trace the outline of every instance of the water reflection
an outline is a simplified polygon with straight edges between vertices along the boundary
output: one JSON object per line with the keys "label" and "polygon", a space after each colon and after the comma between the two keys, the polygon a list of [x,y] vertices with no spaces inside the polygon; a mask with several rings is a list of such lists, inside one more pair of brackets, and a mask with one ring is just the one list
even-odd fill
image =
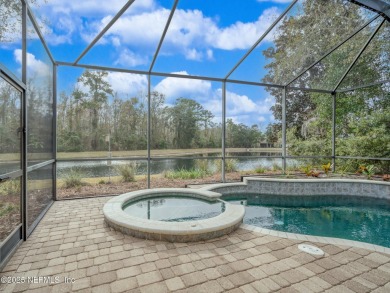
{"label": "water reflection", "polygon": [[173,222],[180,222],[205,219],[217,216],[225,210],[225,204],[220,201],[207,201],[195,198],[182,197],[178,196],[168,196],[164,197],[143,199],[134,203],[131,203],[123,208],[125,212],[133,216],[145,219]]}
{"label": "water reflection", "polygon": [[245,205],[246,210],[244,223],[275,230],[302,234],[342,238],[370,243],[390,247],[390,208],[390,200],[374,200],[361,197],[351,197],[330,195],[318,197],[279,196],[261,195],[242,195],[237,198],[231,197],[223,198],[232,203]]}
{"label": "water reflection", "polygon": [[[57,169],[59,178],[72,168],[76,168],[86,177],[99,177],[118,176],[118,173],[115,167],[116,166],[129,163],[129,161],[119,160],[112,160],[111,165],[106,163],[108,161],[87,161],[81,162],[77,161],[67,162],[58,162]],[[195,168],[197,159],[187,158],[189,159],[181,159],[171,158],[173,159],[159,160],[152,161],[151,168],[151,174],[160,174],[167,170],[179,170],[184,169],[189,170]],[[247,157],[243,158],[235,158],[237,161],[237,171],[243,171],[254,170],[260,163],[263,167],[270,168],[275,164],[281,167],[281,160],[270,157],[271,158],[254,158]],[[136,171],[137,175],[147,174],[147,161],[137,161],[137,169]],[[215,161],[219,159],[215,160],[208,160],[208,167],[212,172],[216,171]]]}

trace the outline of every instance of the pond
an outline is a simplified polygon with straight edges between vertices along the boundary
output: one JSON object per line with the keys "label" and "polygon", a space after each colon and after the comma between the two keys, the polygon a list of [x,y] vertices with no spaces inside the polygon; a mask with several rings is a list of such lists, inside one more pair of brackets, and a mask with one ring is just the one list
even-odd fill
{"label": "pond", "polygon": [[[74,167],[81,172],[83,176],[91,178],[97,177],[119,176],[115,166],[136,162],[136,174],[140,175],[147,174],[147,160],[141,160],[134,161],[124,160],[112,160],[111,162],[105,161],[80,161],[58,162],[57,167],[57,171],[59,179],[60,177]],[[151,174],[159,174],[164,171],[171,170],[189,169],[196,168],[196,161],[203,161],[203,159],[195,159],[188,156],[188,159],[176,158],[161,160],[153,160],[151,164]],[[244,157],[240,158],[234,158],[237,162],[237,171],[244,171],[253,170],[260,165],[264,167],[271,168],[275,164],[281,168],[282,159],[272,157],[270,152],[269,158]],[[208,166],[211,171],[216,171],[215,162],[220,159],[208,159]]]}

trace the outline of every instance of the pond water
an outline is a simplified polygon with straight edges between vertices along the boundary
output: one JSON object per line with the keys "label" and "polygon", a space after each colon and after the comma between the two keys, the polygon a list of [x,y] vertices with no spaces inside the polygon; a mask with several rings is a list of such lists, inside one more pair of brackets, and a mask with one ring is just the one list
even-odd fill
{"label": "pond water", "polygon": [[[60,178],[71,169],[75,168],[81,172],[84,177],[100,177],[117,176],[118,173],[115,167],[120,165],[127,164],[134,162],[136,163],[136,172],[138,175],[147,174],[147,161],[143,161],[139,160],[135,161],[117,160],[112,160],[111,163],[104,161],[82,161],[60,162],[57,163],[57,169],[58,177]],[[196,168],[196,161],[203,161],[203,159],[195,159],[188,156],[188,159],[176,158],[161,160],[153,160],[151,164],[151,174],[159,174],[167,170],[175,170]],[[238,171],[242,171],[253,170],[260,165],[270,168],[275,164],[281,167],[282,161],[280,158],[274,158],[271,156],[268,158],[254,158],[248,157],[236,158],[237,162],[237,167]],[[209,159],[208,161],[209,169],[212,171],[216,171],[215,160]]]}

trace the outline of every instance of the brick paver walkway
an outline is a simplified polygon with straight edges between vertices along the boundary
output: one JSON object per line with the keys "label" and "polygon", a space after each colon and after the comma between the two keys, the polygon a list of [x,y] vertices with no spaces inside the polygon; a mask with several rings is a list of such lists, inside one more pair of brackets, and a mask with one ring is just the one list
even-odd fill
{"label": "brick paver walkway", "polygon": [[[296,246],[302,241],[280,238],[240,229],[228,236],[204,242],[183,244],[140,240],[114,231],[105,225],[101,209],[109,197],[55,202],[49,211],[28,240],[23,243],[2,273],[2,276],[17,277],[25,283],[0,284],[0,292],[105,292],[208,292],[360,292],[390,292],[390,255],[362,249],[318,243],[312,243],[325,251],[325,256],[317,257],[301,252]],[[51,285],[47,284],[48,279],[28,278],[26,277],[59,277],[59,283],[53,278]]]}

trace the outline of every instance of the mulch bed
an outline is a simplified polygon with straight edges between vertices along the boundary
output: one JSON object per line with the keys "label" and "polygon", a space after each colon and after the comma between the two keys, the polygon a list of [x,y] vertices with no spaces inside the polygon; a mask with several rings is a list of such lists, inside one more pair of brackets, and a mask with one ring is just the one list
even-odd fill
{"label": "mulch bed", "polygon": [[[128,192],[147,188],[147,181],[146,178],[134,182],[120,182],[91,185],[85,185],[80,187],[67,189],[63,188],[57,190],[57,199],[70,199],[75,198],[96,196],[119,195]],[[221,182],[221,174],[216,174],[199,179],[178,179],[156,178],[151,178],[151,188],[183,188],[190,184],[199,184],[216,183]],[[241,181],[241,173],[237,172],[226,174],[226,179],[230,181]]]}
{"label": "mulch bed", "polygon": [[[111,183],[92,185],[87,185],[76,188],[62,189],[57,189],[57,199],[68,199],[100,196],[117,195],[133,191],[147,188],[147,181],[145,177],[135,182],[127,182]],[[189,185],[219,183],[221,182],[221,174],[215,174],[210,176],[199,179],[178,179],[156,178],[151,178],[151,188],[183,188]],[[237,172],[230,173],[226,173],[226,182],[240,182],[242,176],[254,176],[266,178],[268,177],[273,178],[288,178],[311,179],[319,179],[314,177],[309,177],[302,173],[297,172],[293,174],[287,175],[280,174],[280,172],[269,172],[265,174],[251,174],[243,175],[243,173]],[[366,179],[363,175],[351,174],[341,176],[333,174],[323,179],[332,178],[357,179]],[[373,176],[372,180],[383,181],[381,176]]]}
{"label": "mulch bed", "polygon": [[14,209],[8,213],[5,214],[0,217],[0,242],[4,241],[7,236],[15,229],[17,225],[21,223],[20,210],[20,196],[16,195],[1,195],[1,203],[5,204],[9,203],[15,206],[15,209]]}
{"label": "mulch bed", "polygon": [[[13,210],[5,214],[0,217],[0,242],[4,240],[21,222],[20,211],[20,198],[19,193],[15,195],[2,195],[0,199],[2,203],[8,203],[12,204],[16,206]],[[28,191],[28,197],[27,222],[30,227],[38,217],[51,201],[52,197],[52,188],[44,189],[34,190]]]}

